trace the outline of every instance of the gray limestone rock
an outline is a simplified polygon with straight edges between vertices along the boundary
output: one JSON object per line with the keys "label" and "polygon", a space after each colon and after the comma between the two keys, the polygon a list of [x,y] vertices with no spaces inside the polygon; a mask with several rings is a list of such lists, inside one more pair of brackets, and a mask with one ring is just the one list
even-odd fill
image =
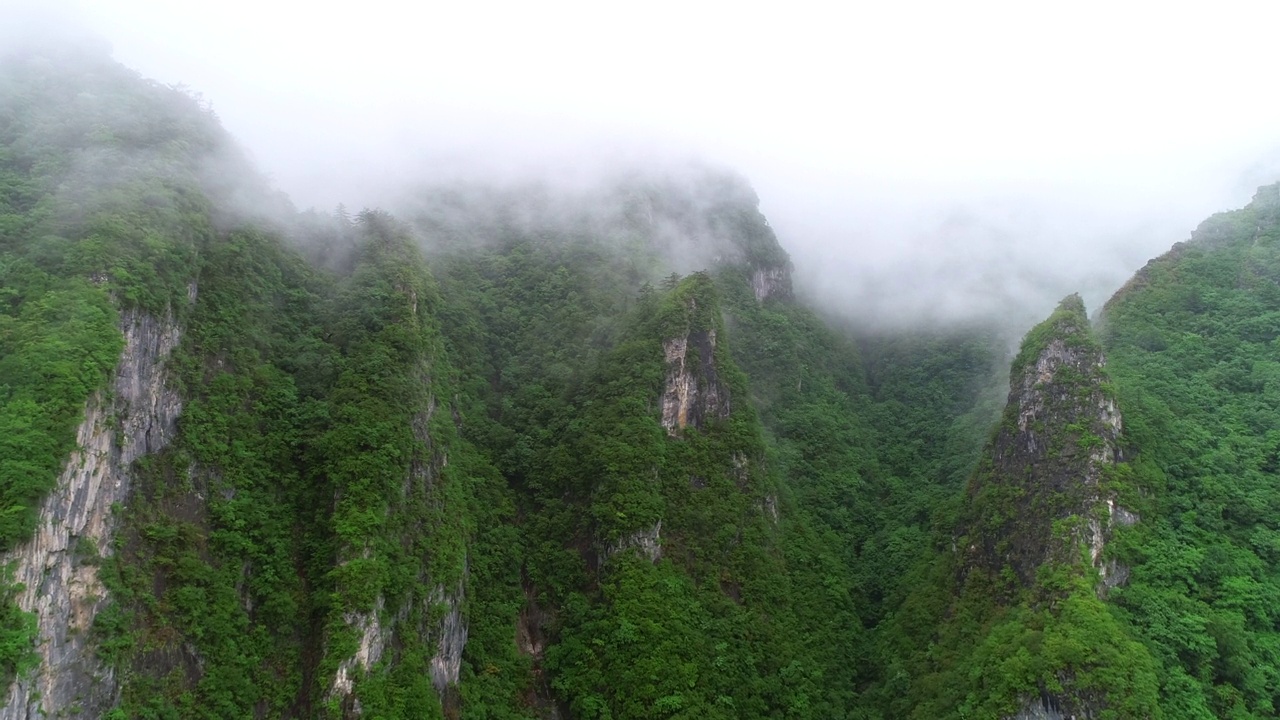
{"label": "gray limestone rock", "polygon": [[111,554],[116,527],[111,506],[129,499],[132,461],[163,449],[172,440],[183,405],[181,397],[165,382],[164,362],[180,341],[181,331],[170,313],[161,318],[132,309],[122,313],[120,323],[125,342],[109,391],[95,393],[89,400],[77,432],[77,448],[68,459],[55,487],[41,502],[35,536],[5,555],[4,562],[14,567],[14,580],[25,587],[16,600],[21,608],[36,615],[38,665],[11,684],[0,720],[32,720],[43,717],[98,718],[117,701],[118,686],[112,670],[97,660],[89,639],[94,618],[107,602],[107,592],[98,576],[98,566],[77,555],[88,547],[102,555]]}

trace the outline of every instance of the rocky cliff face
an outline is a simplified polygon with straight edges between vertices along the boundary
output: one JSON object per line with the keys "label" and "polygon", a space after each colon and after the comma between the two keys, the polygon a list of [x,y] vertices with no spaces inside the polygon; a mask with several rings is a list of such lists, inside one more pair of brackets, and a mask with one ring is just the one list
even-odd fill
{"label": "rocky cliff face", "polygon": [[1055,698],[1048,696],[1042,696],[1041,698],[1030,700],[1019,713],[1006,720],[1071,720],[1077,716],[1073,715],[1064,715],[1063,710]]}
{"label": "rocky cliff face", "polygon": [[[730,411],[730,399],[728,390],[719,379],[714,359],[716,344],[716,332],[714,328],[693,328],[681,335],[664,340],[663,345],[667,367],[666,379],[661,400],[661,423],[670,436],[677,436],[687,426],[698,428],[707,420],[727,417]],[[689,297],[691,315],[697,310],[695,298]]]}
{"label": "rocky cliff face", "polygon": [[1062,677],[1061,682],[1065,692],[1053,693],[1042,690],[1040,696],[1028,698],[1018,713],[1008,716],[1003,720],[1093,720],[1104,716],[1104,710],[1108,705],[1103,694],[1073,687],[1071,677]]}
{"label": "rocky cliff face", "polygon": [[608,544],[599,555],[598,563],[601,567],[610,558],[618,554],[629,550],[633,550],[652,562],[656,562],[662,557],[661,536],[662,521],[660,519],[648,528],[638,530],[621,538],[616,542]]}
{"label": "rocky cliff face", "polygon": [[[1065,299],[1050,318],[1029,332],[1011,370],[1010,391],[1002,422],[970,487],[963,532],[967,538],[960,564],[962,576],[979,571],[989,578],[1004,602],[1022,603],[1028,612],[1042,613],[1050,625],[1058,621],[1056,608],[1073,592],[1089,593],[1088,578],[1095,569],[1100,579],[1092,591],[1099,597],[1126,579],[1128,571],[1104,552],[1115,527],[1139,521],[1136,515],[1120,507],[1108,483],[1108,471],[1119,462],[1123,420],[1108,383],[1103,352],[1092,334],[1082,301],[1074,295]],[[1005,720],[1059,720],[1093,718],[1112,705],[1106,692],[1076,683],[1074,657],[1040,680],[1038,693],[1019,700],[1020,710]],[[1079,579],[1080,585],[1064,584],[1066,577]]]}
{"label": "rocky cliff face", "polygon": [[[1075,295],[1065,299],[1051,318],[1031,332],[1014,367],[1004,419],[993,442],[988,465],[969,488],[979,532],[970,534],[969,563],[997,573],[1009,566],[1025,587],[1033,585],[1037,569],[1046,562],[1075,563],[1085,553],[1112,585],[1123,570],[1104,561],[1103,550],[1113,524],[1136,522],[1136,516],[1118,507],[1103,485],[1106,469],[1118,462],[1122,417],[1107,386],[1103,353],[1091,336],[1082,301]],[[994,525],[982,518],[1006,518]]]}
{"label": "rocky cliff face", "polygon": [[356,679],[364,675],[381,660],[387,642],[387,633],[382,623],[385,600],[380,594],[371,609],[364,612],[348,612],[343,614],[343,620],[348,626],[356,629],[359,636],[358,647],[354,654],[343,659],[339,666],[329,689],[328,698],[338,703],[344,717],[359,717],[363,712],[360,702],[353,694]]}
{"label": "rocky cliff face", "polygon": [[328,697],[338,703],[344,717],[362,717],[365,711],[354,691],[356,681],[374,669],[395,642],[396,633],[417,632],[429,641],[434,638],[436,650],[429,660],[428,669],[432,682],[448,717],[456,717],[460,706],[460,698],[457,692],[463,655],[468,635],[468,628],[462,610],[465,599],[465,585],[460,581],[454,589],[448,590],[442,585],[435,585],[423,601],[422,616],[429,616],[432,606],[443,607],[444,613],[435,627],[410,627],[406,621],[409,614],[407,606],[384,620],[385,600],[380,595],[370,611],[344,614],[345,622],[359,631],[359,643],[356,652],[342,661],[331,684]]}
{"label": "rocky cliff face", "polygon": [[431,602],[444,605],[445,611],[438,628],[437,650],[430,660],[430,671],[433,685],[440,697],[445,708],[456,711],[459,701],[455,696],[460,677],[462,654],[468,638],[468,628],[461,611],[465,597],[465,585],[461,582],[452,590],[447,592],[443,585],[437,585],[431,597]]}
{"label": "rocky cliff face", "polygon": [[0,719],[15,720],[43,717],[100,717],[116,702],[117,684],[111,669],[96,661],[90,642],[92,622],[107,600],[94,557],[112,553],[115,525],[111,506],[127,501],[130,489],[130,465],[139,457],[162,450],[172,439],[183,401],[165,382],[164,363],[182,336],[172,316],[159,317],[127,310],[120,320],[125,343],[109,392],[99,392],[90,399],[77,432],[78,449],[70,456],[54,490],[42,501],[35,537],[6,555],[3,562],[15,564],[15,580],[25,588],[18,598],[19,607],[36,615],[38,667],[11,685]]}
{"label": "rocky cliff face", "polygon": [[779,297],[786,298],[792,295],[791,275],[788,267],[771,267],[769,268],[758,268],[752,271],[751,282],[753,292],[757,300],[762,302],[769,297]]}

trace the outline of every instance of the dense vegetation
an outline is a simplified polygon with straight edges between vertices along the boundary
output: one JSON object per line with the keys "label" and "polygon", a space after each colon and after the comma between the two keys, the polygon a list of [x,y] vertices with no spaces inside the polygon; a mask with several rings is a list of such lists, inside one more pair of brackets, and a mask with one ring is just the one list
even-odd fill
{"label": "dense vegetation", "polygon": [[[561,635],[562,645],[545,653],[555,687],[576,697],[576,714],[631,717],[637,713],[599,694],[664,700],[668,717],[679,707],[702,714],[765,715],[782,706],[793,717],[857,716],[859,687],[874,675],[867,634],[902,591],[901,580],[929,545],[936,499],[957,491],[995,412],[989,387],[998,383],[999,339],[988,329],[865,339],[866,353],[785,294],[758,300],[750,282],[760,268],[785,268],[787,261],[748,194],[719,176],[709,176],[702,204],[690,208],[687,189],[659,182],[628,198],[650,212],[628,215],[612,230],[649,251],[629,258],[590,234],[553,235],[512,221],[491,229],[483,243],[458,247],[451,232],[435,243],[432,258],[446,299],[445,330],[457,358],[470,358],[471,387],[487,408],[468,432],[513,482],[526,524],[528,592],[537,596],[523,616],[541,617],[562,601],[570,611],[528,636]],[[664,439],[653,408],[663,380],[662,339],[689,331],[676,297],[723,310],[722,345],[747,377],[730,385],[738,438],[728,445],[714,438]],[[680,646],[668,646],[652,659],[623,655],[643,667],[686,645],[703,649],[683,662],[691,688],[661,696],[639,676],[620,685],[597,667],[610,664],[608,608],[591,607],[625,577],[627,605],[638,627],[689,627]],[[692,574],[695,586],[654,584],[641,562],[619,578],[608,568],[595,580],[591,562],[553,538],[576,537],[578,547],[601,547],[653,525],[661,519],[663,556],[681,564],[655,566]],[[700,238],[719,247],[720,263],[710,275],[662,276],[662,229],[698,225],[732,230]],[[778,630],[767,665],[741,638],[753,595],[777,606],[750,634]],[[736,454],[763,458],[756,480],[733,493],[726,485],[726,459]],[[739,536],[755,525],[753,544],[782,555],[782,567],[762,557],[736,570]],[[416,223],[430,232],[446,225],[435,203],[427,202]],[[776,526],[760,525],[761,506],[777,512]],[[501,214],[484,206],[470,209],[480,219]],[[718,485],[727,504],[709,504]],[[726,550],[700,546],[719,536]],[[754,437],[757,411],[765,437]],[[703,570],[707,556],[725,558]],[[692,521],[701,531],[681,532]]]}
{"label": "dense vegetation", "polygon": [[[100,548],[83,538],[64,560],[92,569],[110,591],[93,618],[91,650],[110,670],[114,717],[819,718],[1008,717],[1036,696],[1088,704],[1098,717],[1272,717],[1278,705],[1280,474],[1280,190],[1266,187],[1247,209],[1211,218],[1191,241],[1150,264],[1106,306],[1097,336],[1074,301],[1031,332],[1012,361],[1013,390],[1051,344],[1107,355],[1108,367],[1058,377],[1060,409],[1037,420],[1051,454],[1031,459],[1006,453],[1021,411],[1005,402],[1008,339],[992,326],[870,333],[833,325],[792,294],[789,262],[743,179],[701,166],[620,175],[576,196],[539,186],[423,188],[397,213],[296,213],[253,174],[199,98],[142,80],[95,49],[29,49],[0,59],[0,551],[29,549],[43,502],[67,465],[86,406],[108,403],[127,316],[171,321],[182,339],[165,364],[165,381],[183,400],[175,438],[129,467],[130,500],[113,509],[114,543]],[[0,590],[0,675],[32,672],[40,617],[19,607],[11,579]],[[1104,495],[1136,513],[1136,526],[1109,528],[1101,562],[1077,545]],[[1070,484],[1102,443],[1119,449],[1095,488]],[[1125,431],[1113,438],[1078,408],[1117,403]],[[1100,562],[1129,571],[1128,583],[1099,590]],[[74,717],[78,698],[42,698]]]}
{"label": "dense vegetation", "polygon": [[[0,548],[11,549],[33,532],[40,500],[53,485],[75,442],[76,427],[91,395],[104,390],[122,345],[116,319],[121,308],[140,307],[157,312],[185,291],[184,267],[192,262],[195,242],[209,233],[208,200],[193,192],[193,178],[170,171],[187,167],[224,138],[215,121],[186,97],[148,83],[95,52],[63,48],[43,54],[20,54],[4,58],[0,83],[0,327]],[[8,673],[24,662],[35,625],[6,603],[0,646],[0,667]]]}
{"label": "dense vegetation", "polygon": [[1146,649],[1132,638],[1103,602],[1091,543],[1121,529],[1108,527],[1114,479],[1127,473],[1126,466],[1112,464],[1117,429],[1107,422],[1114,397],[1080,298],[1072,295],[1048,319],[1029,332],[1012,364],[1009,402],[970,481],[949,545],[921,574],[898,615],[888,623],[883,639],[890,644],[891,693],[885,697],[886,715],[919,718],[1009,717],[1042,699],[1062,715],[1098,717],[1159,717],[1154,666]]}
{"label": "dense vegetation", "polygon": [[1134,566],[1130,584],[1113,594],[1117,613],[1131,626],[1161,666],[1161,704],[1169,718],[1272,718],[1280,707],[1280,620],[1274,600],[1280,596],[1280,560],[1276,509],[1280,504],[1280,301],[1280,225],[1276,186],[1263,187],[1249,207],[1207,219],[1189,241],[1150,263],[1105,307],[1101,333],[1127,423],[1134,469],[1143,490],[1142,522],[1124,545],[1124,558]]}

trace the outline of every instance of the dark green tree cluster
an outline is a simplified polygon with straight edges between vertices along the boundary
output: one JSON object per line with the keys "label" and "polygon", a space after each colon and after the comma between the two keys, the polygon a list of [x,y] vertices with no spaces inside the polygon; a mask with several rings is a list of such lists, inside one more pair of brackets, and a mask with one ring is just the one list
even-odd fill
{"label": "dark green tree cluster", "polygon": [[1248,207],[1207,219],[1189,241],[1147,264],[1104,308],[1101,333],[1125,416],[1143,520],[1124,544],[1123,559],[1133,565],[1132,581],[1114,594],[1116,609],[1161,665],[1161,704],[1168,716],[1183,718],[1263,718],[1277,713],[1280,623],[1275,601],[1280,596],[1277,509],[1280,495],[1280,235],[1276,186],[1263,187]]}

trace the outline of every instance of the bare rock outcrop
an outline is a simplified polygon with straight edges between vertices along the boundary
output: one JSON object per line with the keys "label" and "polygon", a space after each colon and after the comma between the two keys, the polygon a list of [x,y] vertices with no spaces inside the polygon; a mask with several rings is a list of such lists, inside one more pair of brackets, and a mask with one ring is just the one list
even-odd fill
{"label": "bare rock outcrop", "polygon": [[91,624],[109,599],[91,556],[111,554],[116,527],[111,506],[128,501],[131,483],[130,465],[138,458],[162,450],[172,440],[183,405],[181,397],[165,382],[164,363],[181,339],[180,328],[170,314],[161,318],[133,310],[122,313],[120,324],[125,342],[109,391],[96,393],[90,398],[77,431],[77,449],[70,455],[55,488],[42,500],[35,536],[5,555],[4,562],[14,567],[14,580],[25,587],[16,600],[21,608],[36,615],[38,665],[11,685],[0,720],[31,720],[48,717],[100,718],[117,700],[118,685],[112,670],[96,659],[91,644]]}
{"label": "bare rock outcrop", "polygon": [[[388,599],[380,592],[370,608],[343,613],[343,623],[357,633],[358,643],[353,654],[342,658],[328,688],[325,699],[336,704],[342,717],[354,718],[366,715],[356,691],[359,680],[378,670],[379,662],[396,663],[401,649],[410,637],[437,646],[427,668],[447,718],[458,717],[461,699],[457,689],[461,672],[462,656],[468,637],[468,625],[463,611],[468,568],[464,561],[456,586],[451,590],[434,580],[424,566],[420,570],[416,589],[398,601]],[[431,421],[441,406],[435,395],[427,394],[419,411],[410,422],[416,444],[401,485],[399,498],[389,498],[382,512],[392,515],[404,512],[404,504],[414,497],[437,507],[443,501],[439,487],[449,460],[446,448],[431,435]],[[417,382],[429,388],[431,381],[425,367]],[[443,611],[438,623],[428,624],[424,618],[435,617],[442,606]],[[418,527],[413,532],[437,532],[436,528]],[[411,620],[415,606],[421,610],[418,622]],[[371,551],[366,547],[361,553],[367,561]],[[390,602],[399,602],[398,609]]]}
{"label": "bare rock outcrop", "polygon": [[448,704],[448,690],[458,685],[460,677],[462,655],[468,636],[468,628],[462,613],[462,608],[465,597],[464,583],[460,582],[454,590],[448,591],[441,585],[436,586],[431,600],[444,606],[445,612],[440,622],[437,651],[432,657],[429,664],[433,685],[443,701]]}
{"label": "bare rock outcrop", "polygon": [[634,551],[652,562],[656,562],[662,557],[661,536],[662,521],[658,519],[651,527],[641,529],[629,534],[610,544],[600,556],[599,561],[601,565],[609,558],[626,551]]}
{"label": "bare rock outcrop", "polygon": [[752,272],[751,283],[755,299],[761,302],[770,297],[790,297],[792,293],[791,276],[789,269],[785,267],[774,267],[770,268],[757,268]]}
{"label": "bare rock outcrop", "polygon": [[664,341],[663,345],[667,367],[667,372],[661,402],[661,423],[670,436],[676,437],[687,427],[700,428],[706,420],[727,418],[730,410],[730,398],[728,388],[720,381],[715,363],[716,331],[712,329],[697,329]]}
{"label": "bare rock outcrop", "polygon": [[344,620],[348,626],[355,627],[359,635],[358,645],[354,654],[344,659],[339,665],[329,691],[329,697],[338,701],[344,706],[345,714],[360,715],[361,709],[358,701],[352,697],[355,680],[366,673],[381,660],[387,642],[387,633],[383,625],[381,617],[385,602],[383,597],[379,594],[372,609],[366,612],[349,612],[344,614]]}
{"label": "bare rock outcrop", "polygon": [[[1103,578],[1099,593],[1121,581],[1128,571],[1105,558],[1104,549],[1114,526],[1136,523],[1137,516],[1118,506],[1105,487],[1106,471],[1120,460],[1121,414],[1107,386],[1103,353],[1091,335],[1079,296],[1066,298],[1052,317],[1031,333],[1011,377],[1005,416],[992,445],[990,463],[969,488],[974,500],[968,566],[984,566],[995,573],[1008,565],[1026,587],[1033,584],[1037,569],[1046,562],[1073,563],[1086,551]],[[1054,534],[1055,522],[1074,519],[1073,530],[1067,539]],[[997,527],[983,521],[984,516],[1005,518]]]}
{"label": "bare rock outcrop", "polygon": [[1043,691],[1038,695],[1027,698],[1019,712],[1006,717],[1002,720],[1096,720],[1107,715],[1103,712],[1107,705],[1105,698],[1101,693],[1073,686],[1072,677],[1060,677],[1059,682],[1071,691],[1063,693],[1054,693]]}
{"label": "bare rock outcrop", "polygon": [[1043,696],[1026,701],[1026,705],[1016,715],[1010,716],[1005,720],[1069,720],[1069,716],[1064,714],[1056,698]]}

